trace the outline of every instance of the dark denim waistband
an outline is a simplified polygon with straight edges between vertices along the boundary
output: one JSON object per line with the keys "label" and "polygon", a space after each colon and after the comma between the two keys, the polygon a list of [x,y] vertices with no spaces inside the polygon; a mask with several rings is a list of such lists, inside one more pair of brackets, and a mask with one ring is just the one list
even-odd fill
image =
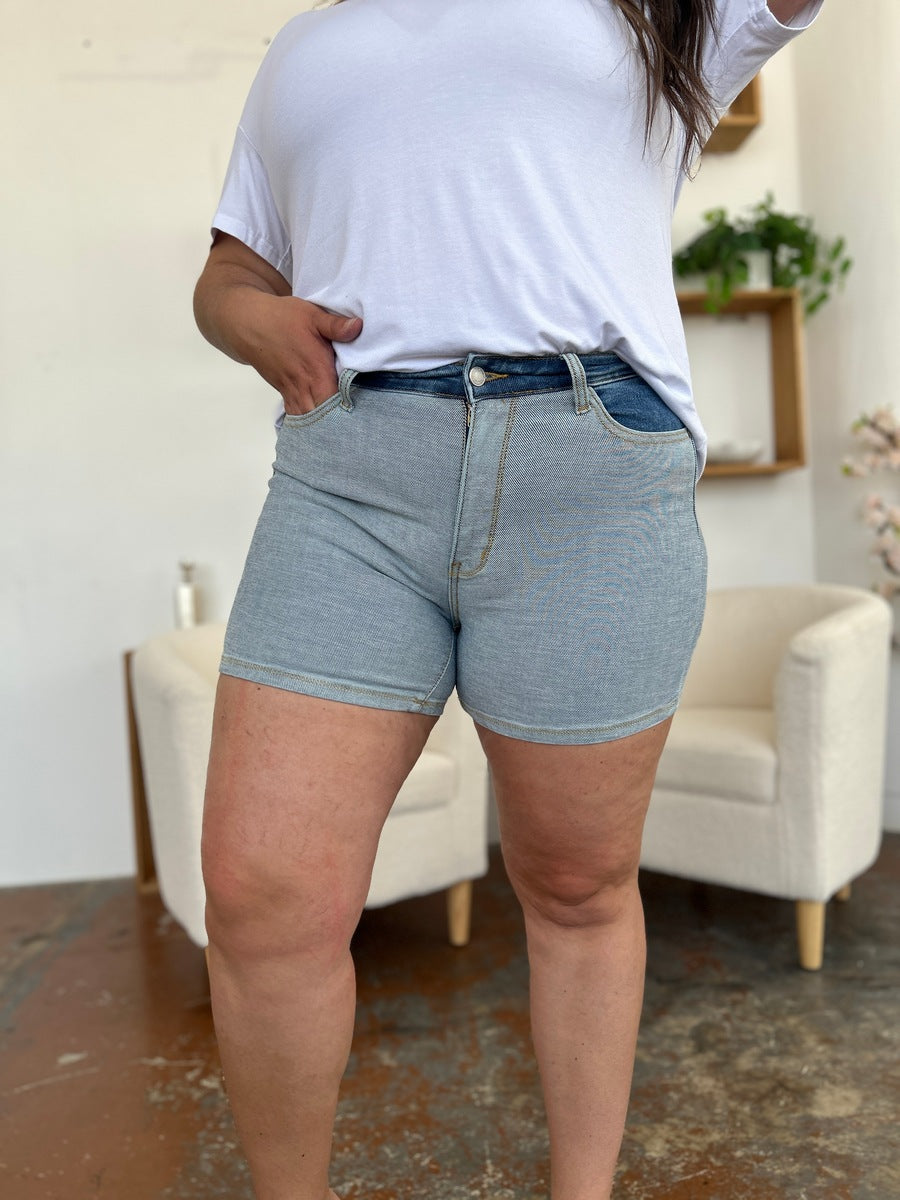
{"label": "dark denim waistband", "polygon": [[[361,371],[354,376],[354,386],[383,390],[397,390],[463,397],[467,395],[466,382],[476,385],[479,394],[501,395],[515,392],[567,390],[572,389],[572,377],[569,367],[561,355],[511,356],[474,353],[465,358],[424,371],[391,370]],[[614,351],[577,354],[585,369],[588,383],[592,386],[634,374],[633,369]]]}

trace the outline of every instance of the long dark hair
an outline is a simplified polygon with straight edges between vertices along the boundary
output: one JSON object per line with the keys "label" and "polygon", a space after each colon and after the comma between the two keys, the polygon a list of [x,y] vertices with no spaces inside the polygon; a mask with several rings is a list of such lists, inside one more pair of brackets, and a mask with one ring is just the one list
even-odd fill
{"label": "long dark hair", "polygon": [[[645,150],[648,143],[660,99],[668,109],[669,127],[666,144],[670,142],[675,115],[682,121],[686,135],[680,166],[686,173],[714,127],[716,115],[712,98],[702,71],[703,50],[709,36],[718,37],[716,0],[610,0],[628,24],[644,65],[646,109],[645,132]],[[331,0],[332,5],[342,0]]]}
{"label": "long dark hair", "polygon": [[718,38],[716,0],[612,0],[633,32],[644,67],[646,104],[645,149],[648,142],[660,97],[669,111],[669,130],[666,145],[671,137],[673,116],[678,115],[687,133],[680,167],[687,173],[695,156],[701,149],[715,125],[716,114],[712,97],[702,71],[703,49],[709,37]]}

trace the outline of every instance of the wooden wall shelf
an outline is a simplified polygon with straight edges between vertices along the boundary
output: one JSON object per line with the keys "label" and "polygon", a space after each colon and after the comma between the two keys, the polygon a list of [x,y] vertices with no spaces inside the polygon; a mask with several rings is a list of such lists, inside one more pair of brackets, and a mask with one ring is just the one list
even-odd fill
{"label": "wooden wall shelf", "polygon": [[735,151],[761,122],[762,118],[761,83],[758,74],[737,96],[728,110],[722,117],[703,149],[703,153],[727,153]]}
{"label": "wooden wall shelf", "polygon": [[759,463],[709,463],[705,468],[701,478],[772,475],[804,466],[802,461],[786,461]]}
{"label": "wooden wall shelf", "polygon": [[676,292],[682,316],[722,317],[754,313],[767,313],[770,323],[770,382],[775,451],[774,460],[756,463],[708,463],[702,478],[770,475],[803,467],[806,463],[807,423],[803,365],[803,303],[798,289],[739,290],[719,314],[711,314],[705,309],[706,291]]}

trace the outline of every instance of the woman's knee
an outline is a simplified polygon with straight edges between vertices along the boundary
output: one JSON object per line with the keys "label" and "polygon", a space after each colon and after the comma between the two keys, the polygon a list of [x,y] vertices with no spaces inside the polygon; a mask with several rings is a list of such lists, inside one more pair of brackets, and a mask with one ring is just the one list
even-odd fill
{"label": "woman's knee", "polygon": [[546,862],[509,871],[511,881],[527,917],[564,928],[583,928],[616,923],[630,909],[637,891],[638,863],[634,858],[624,858],[598,865],[592,870],[578,868],[559,862]]}
{"label": "woman's knee", "polygon": [[346,952],[356,926],[365,897],[357,899],[360,889],[336,873],[333,859],[318,861],[289,858],[279,846],[236,846],[233,839],[205,830],[201,850],[201,858],[206,899],[206,925],[210,942],[242,958],[251,959],[285,955],[313,957],[325,962]]}

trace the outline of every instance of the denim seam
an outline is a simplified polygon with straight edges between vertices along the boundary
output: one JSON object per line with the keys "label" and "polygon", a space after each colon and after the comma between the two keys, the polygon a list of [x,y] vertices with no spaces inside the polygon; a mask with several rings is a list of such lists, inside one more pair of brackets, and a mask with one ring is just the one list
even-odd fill
{"label": "denim seam", "polygon": [[328,415],[334,408],[343,406],[337,402],[342,401],[342,393],[339,391],[327,398],[314,408],[306,413],[298,414],[286,413],[282,425],[291,428],[303,428],[312,424]]}
{"label": "denim seam", "polygon": [[233,655],[222,654],[221,665],[234,665],[275,679],[294,680],[316,685],[323,685],[332,689],[358,695],[377,696],[411,702],[420,707],[433,707],[436,702],[429,702],[428,696],[423,698],[398,691],[392,692],[376,689],[357,684],[353,685],[340,683],[325,676],[309,675],[279,667],[274,667],[244,659]]}
{"label": "denim seam", "polygon": [[706,545],[700,525],[696,502],[699,477],[699,463],[695,452],[694,454],[693,471],[692,504],[692,510],[696,532],[703,551],[704,555],[708,554]]}
{"label": "denim seam", "polygon": [[[549,395],[559,393],[571,393],[571,386],[564,384],[557,386],[515,389],[514,391],[499,391],[475,396],[475,403],[484,398],[511,398],[534,395]],[[394,394],[437,397],[453,399],[465,399],[465,395],[458,392],[451,393],[427,391],[394,386],[386,387],[377,387],[357,382],[356,387],[363,391],[388,391]],[[595,381],[595,385],[602,386],[634,377],[635,373],[626,374]],[[481,385],[477,391],[481,392],[486,385]]]}
{"label": "denim seam", "polygon": [[461,404],[461,418],[463,422],[462,448],[457,481],[457,499],[450,555],[448,594],[448,605],[454,634],[461,627],[458,602],[458,573],[462,563],[455,557],[458,547],[464,499],[464,492],[468,471],[468,459],[471,443],[471,433],[468,397],[464,396],[460,398]]}
{"label": "denim seam", "polygon": [[506,454],[512,430],[516,405],[516,399],[514,396],[510,402],[506,426],[500,453],[490,527],[486,543],[482,551],[478,565],[470,571],[462,571],[461,566],[457,577],[471,578],[478,574],[485,566],[494,541],[498,518]]}
{"label": "denim seam", "polygon": [[437,396],[449,399],[460,399],[460,393],[456,392],[449,393],[445,392],[435,392],[428,390],[390,386],[379,387],[364,383],[357,383],[356,385],[361,391],[388,392],[392,394],[399,394],[417,396]]}
{"label": "denim seam", "polygon": [[455,650],[455,637],[452,637],[450,651],[443,667],[437,679],[424,698],[423,704],[428,704],[431,700],[432,695],[445,676],[448,668],[453,658]]}
{"label": "denim seam", "polygon": [[592,380],[586,376],[587,387],[590,389],[599,386],[605,386],[609,384],[635,378],[640,378],[635,371],[630,370],[613,376]]}
{"label": "denim seam", "polygon": [[455,560],[451,563],[450,572],[450,608],[454,632],[458,632],[461,627],[461,623],[459,617],[459,594],[458,587],[459,573],[461,565],[459,561]]}
{"label": "denim seam", "polygon": [[476,709],[466,703],[460,695],[461,706],[475,719],[481,719],[509,729],[527,733],[568,734],[586,734],[591,735],[609,733],[614,733],[619,730],[626,730],[636,725],[643,727],[642,723],[646,721],[653,723],[673,714],[678,705],[678,698],[664,705],[626,721],[606,725],[569,728],[557,727],[531,726],[507,721]]}

